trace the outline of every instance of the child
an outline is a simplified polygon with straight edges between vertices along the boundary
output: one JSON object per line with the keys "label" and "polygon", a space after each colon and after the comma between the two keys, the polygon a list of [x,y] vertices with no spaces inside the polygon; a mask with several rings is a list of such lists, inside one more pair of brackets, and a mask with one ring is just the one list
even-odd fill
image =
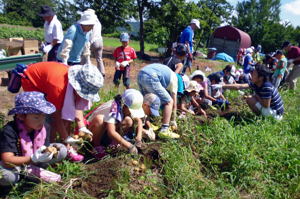
{"label": "child", "polygon": [[273,77],[272,75],[273,80],[272,82],[275,87],[278,88],[284,76],[287,66],[287,60],[283,54],[284,53],[280,50],[277,50],[275,54],[275,57],[278,61],[275,72],[274,71]]}
{"label": "child", "polygon": [[[0,136],[0,152],[1,156],[0,169],[1,176],[0,181],[0,186],[8,186],[14,184],[20,180],[20,172],[24,167],[24,165],[29,165],[26,170],[29,171],[34,170],[39,173],[37,177],[40,177],[45,180],[52,181],[59,181],[60,177],[59,175],[52,173],[55,179],[51,178],[52,176],[43,176],[43,173],[50,173],[41,168],[31,166],[33,165],[37,165],[41,166],[40,163],[52,163],[60,161],[66,157],[67,153],[66,147],[62,144],[50,144],[58,150],[58,154],[54,156],[54,152],[43,152],[49,144],[49,132],[46,131],[45,122],[46,115],[55,112],[55,106],[44,99],[44,94],[37,92],[23,92],[16,96],[15,107],[7,113],[10,115],[14,114],[14,120],[6,124],[1,131]],[[36,172],[31,174],[36,175]]]}
{"label": "child", "polygon": [[195,115],[195,114],[193,106],[202,114],[206,117],[206,113],[204,112],[196,101],[195,97],[200,90],[200,86],[196,81],[192,80],[193,81],[190,81],[189,85],[185,90],[183,94],[179,95],[178,96],[177,105],[179,110],[184,113],[189,113],[193,115]]}
{"label": "child", "polygon": [[229,105],[229,103],[224,96],[223,97],[222,90],[223,78],[220,74],[216,73],[210,76],[209,77],[208,86],[209,84],[209,92],[212,97],[216,99],[216,100],[212,102],[212,105],[216,105],[222,107],[225,103],[225,105]]}
{"label": "child", "polygon": [[[133,154],[137,154],[137,147],[141,147],[142,143],[142,132],[143,128],[142,119],[145,115],[142,107],[143,101],[143,97],[141,93],[137,90],[133,89],[128,89],[123,93],[122,98],[120,95],[116,96],[114,100],[111,100],[105,103],[98,107],[88,119],[91,122],[89,128],[93,133],[93,144],[97,151],[97,147],[99,146],[105,135],[107,135],[114,141],[128,149],[129,152]],[[126,140],[122,136],[123,132],[127,132],[131,130],[136,131],[135,146]],[[137,128],[133,129],[134,125]],[[98,147],[102,149],[102,147]]]}
{"label": "child", "polygon": [[123,83],[127,90],[130,86],[130,63],[132,63],[134,59],[138,58],[137,57],[134,49],[128,45],[130,37],[129,37],[128,33],[122,33],[120,37],[120,40],[122,44],[123,45],[117,48],[116,48],[113,54],[115,58],[116,62],[116,72],[115,72],[113,81],[116,87],[118,87],[119,86],[121,77],[123,76]]}

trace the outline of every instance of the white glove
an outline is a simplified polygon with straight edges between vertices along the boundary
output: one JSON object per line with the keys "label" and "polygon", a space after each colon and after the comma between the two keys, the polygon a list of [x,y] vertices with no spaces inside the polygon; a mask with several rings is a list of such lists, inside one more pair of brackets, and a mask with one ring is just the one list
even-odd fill
{"label": "white glove", "polygon": [[128,61],[124,61],[120,64],[125,67],[130,64],[129,63]]}
{"label": "white glove", "polygon": [[64,141],[65,143],[70,144],[74,144],[80,142],[80,140],[78,139],[76,139],[70,136],[68,136]]}
{"label": "white glove", "polygon": [[89,134],[93,136],[93,134],[90,130],[86,128],[86,126],[82,127],[78,130],[83,132]]}
{"label": "white glove", "polygon": [[31,158],[32,162],[37,163],[41,163],[50,162],[48,161],[52,160],[53,156],[53,153],[51,153],[47,152],[43,153],[41,152],[47,148],[46,146],[43,146],[39,148],[35,153],[31,155]]}
{"label": "white glove", "polygon": [[119,70],[120,68],[121,63],[117,61],[116,62],[116,69]]}
{"label": "white glove", "polygon": [[42,42],[40,46],[40,50],[42,50],[42,52],[45,47],[46,46],[44,42]]}
{"label": "white glove", "polygon": [[270,107],[266,108],[262,107],[261,112],[263,116],[273,116],[274,114],[274,112]]}
{"label": "white glove", "polygon": [[68,65],[68,63],[66,59],[63,59],[62,62],[63,64]]}
{"label": "white glove", "polygon": [[178,126],[177,125],[177,124],[175,120],[171,121],[170,122],[170,126],[172,126],[176,128],[176,130]]}
{"label": "white glove", "polygon": [[47,45],[43,48],[43,52],[46,53],[47,53],[51,50],[53,46],[50,44],[48,45]]}
{"label": "white glove", "polygon": [[292,64],[294,61],[294,59],[289,59],[288,62],[290,64]]}

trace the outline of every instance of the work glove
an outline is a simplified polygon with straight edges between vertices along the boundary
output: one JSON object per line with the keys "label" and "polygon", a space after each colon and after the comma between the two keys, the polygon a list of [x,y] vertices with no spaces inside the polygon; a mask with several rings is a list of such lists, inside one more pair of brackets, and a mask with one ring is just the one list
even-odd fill
{"label": "work glove", "polygon": [[43,52],[46,54],[51,50],[53,46],[50,44],[48,45],[47,45],[43,48]]}
{"label": "work glove", "polygon": [[37,163],[45,163],[51,161],[53,157],[53,153],[45,152],[43,154],[43,151],[48,147],[44,146],[42,146],[36,151],[35,152],[35,153],[31,155],[31,158],[32,162]]}
{"label": "work glove", "polygon": [[80,131],[83,132],[89,134],[93,136],[93,134],[90,130],[86,128],[86,126],[82,127],[79,129],[79,133]]}
{"label": "work glove", "polygon": [[116,70],[120,70],[120,67],[121,63],[117,61],[116,62],[116,68],[115,66]]}
{"label": "work glove", "polygon": [[211,86],[213,90],[217,89],[221,89],[222,88],[222,84],[213,84],[215,85],[211,85]]}
{"label": "work glove", "polygon": [[129,65],[129,62],[128,61],[124,61],[120,64],[124,67],[125,67]]}
{"label": "work glove", "polygon": [[79,139],[76,139],[70,136],[68,136],[64,141],[65,143],[73,145],[74,144],[81,142]]}

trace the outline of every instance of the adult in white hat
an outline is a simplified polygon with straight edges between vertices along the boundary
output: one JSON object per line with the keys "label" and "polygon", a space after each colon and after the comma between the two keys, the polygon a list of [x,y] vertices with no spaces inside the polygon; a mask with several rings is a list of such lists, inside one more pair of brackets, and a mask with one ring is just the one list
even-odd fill
{"label": "adult in white hat", "polygon": [[58,50],[57,56],[57,60],[67,65],[76,65],[81,63],[81,58],[81,56],[85,57],[85,63],[81,64],[90,64],[90,42],[89,42],[91,34],[91,31],[96,22],[97,17],[96,16],[96,15],[90,12],[83,12],[82,16],[81,14],[81,19],[77,21],[77,23],[73,25],[69,28],[64,36],[63,42],[62,43]]}
{"label": "adult in white hat", "polygon": [[253,60],[252,53],[253,55],[253,50],[251,47],[246,49],[246,54],[244,58],[243,69],[244,74],[244,78],[247,83],[250,83],[250,79],[251,77],[250,72],[252,71],[253,67],[255,64]]}
{"label": "adult in white hat", "polygon": [[200,29],[200,23],[198,19],[192,19],[189,26],[186,27],[183,31],[180,36],[180,43],[186,44],[188,47],[188,51],[187,58],[186,58],[182,72],[183,74],[185,73],[187,68],[189,68],[191,74],[192,61],[193,59],[193,51],[194,53],[193,44],[194,32],[196,29]]}
{"label": "adult in white hat", "polygon": [[[100,22],[95,13],[95,10],[91,9],[87,9],[84,13],[90,13],[95,15],[95,17],[96,23],[95,23],[91,32],[90,40],[90,46],[91,54],[96,58],[97,66],[102,75],[105,77],[105,69],[102,58],[103,48],[103,39],[101,34],[102,28],[102,26]],[[85,57],[81,57],[83,58],[82,62],[84,63],[85,61]]]}

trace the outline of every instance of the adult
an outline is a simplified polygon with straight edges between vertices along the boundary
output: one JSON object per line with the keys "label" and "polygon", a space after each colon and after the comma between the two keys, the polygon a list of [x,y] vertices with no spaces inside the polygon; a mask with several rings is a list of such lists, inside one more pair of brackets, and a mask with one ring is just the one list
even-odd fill
{"label": "adult", "polygon": [[[103,49],[103,39],[101,34],[102,28],[102,26],[99,20],[95,14],[95,11],[92,9],[87,9],[87,10],[83,12],[87,13],[87,12],[95,15],[95,19],[96,21],[93,27],[90,38],[90,46],[91,54],[95,57],[97,64],[97,66],[103,77],[105,77],[105,69],[102,57]],[[85,57],[82,57],[82,62],[85,63]]]}
{"label": "adult", "polygon": [[59,132],[60,138],[63,142],[67,138],[70,132],[68,132],[70,122],[65,121],[75,121],[80,131],[89,133],[85,125],[83,117],[83,110],[89,110],[91,102],[95,102],[100,100],[98,93],[99,89],[103,86],[103,77],[95,66],[89,65],[77,65],[70,67],[58,62],[40,62],[29,65],[27,69],[24,73],[24,78],[22,78],[22,86],[24,91],[38,91],[44,93],[48,101],[52,103],[56,107],[56,111],[51,115],[52,121],[51,138],[52,142],[56,137],[56,133]]}
{"label": "adult", "polygon": [[193,56],[193,51],[194,53],[193,44],[194,32],[196,29],[200,29],[200,24],[199,20],[195,19],[192,19],[189,26],[186,27],[183,31],[180,36],[180,43],[186,44],[188,48],[188,51],[187,56],[185,60],[183,69],[182,73],[184,74],[185,72],[188,67],[191,74],[191,71]]}
{"label": "adult", "polygon": [[257,64],[254,69],[251,73],[252,78],[250,84],[231,84],[223,85],[223,88],[232,89],[246,89],[250,88],[254,91],[254,95],[245,96],[246,101],[251,110],[256,114],[266,116],[271,116],[278,120],[281,120],[284,112],[283,102],[277,88],[274,87],[270,80],[270,71],[265,65]]}
{"label": "adult", "polygon": [[283,43],[282,48],[284,50],[287,52],[286,57],[288,59],[288,63],[294,65],[292,69],[289,73],[286,80],[289,84],[289,88],[294,90],[296,89],[296,85],[297,79],[300,75],[300,48],[296,46],[292,46],[290,42],[287,41]]}
{"label": "adult", "polygon": [[81,63],[81,58],[81,56],[85,57],[85,63],[82,63],[83,64],[87,63],[88,65],[90,62],[90,44],[89,40],[90,40],[91,31],[93,27],[96,22],[96,15],[89,12],[85,12],[81,15],[81,19],[75,24],[70,27],[65,35],[63,41],[58,50],[57,57],[58,61],[71,66],[72,65],[76,65]]}
{"label": "adult", "polygon": [[45,6],[41,6],[41,10],[39,14],[38,15],[42,17],[45,22],[44,25],[44,34],[45,44],[43,43],[42,49],[44,53],[48,53],[47,61],[57,61],[57,57],[56,59],[58,49],[63,39],[63,31],[62,26],[60,22],[51,7],[44,5]]}
{"label": "adult", "polygon": [[176,47],[174,52],[176,52],[170,57],[166,58],[163,62],[163,64],[167,66],[173,71],[178,74],[181,74],[183,67],[183,63],[182,63],[185,58],[188,51],[188,50],[185,44],[178,44]]}
{"label": "adult", "polygon": [[[177,127],[176,120],[177,90],[178,84],[176,75],[168,66],[157,63],[153,63],[155,64],[150,64],[141,69],[138,75],[138,84],[141,91],[144,96],[148,93],[153,93],[157,95],[160,99],[161,103],[163,106],[163,111],[162,126],[160,130],[159,137],[170,137],[177,138],[180,136],[170,131],[169,125]],[[172,116],[172,121],[170,121]]]}

